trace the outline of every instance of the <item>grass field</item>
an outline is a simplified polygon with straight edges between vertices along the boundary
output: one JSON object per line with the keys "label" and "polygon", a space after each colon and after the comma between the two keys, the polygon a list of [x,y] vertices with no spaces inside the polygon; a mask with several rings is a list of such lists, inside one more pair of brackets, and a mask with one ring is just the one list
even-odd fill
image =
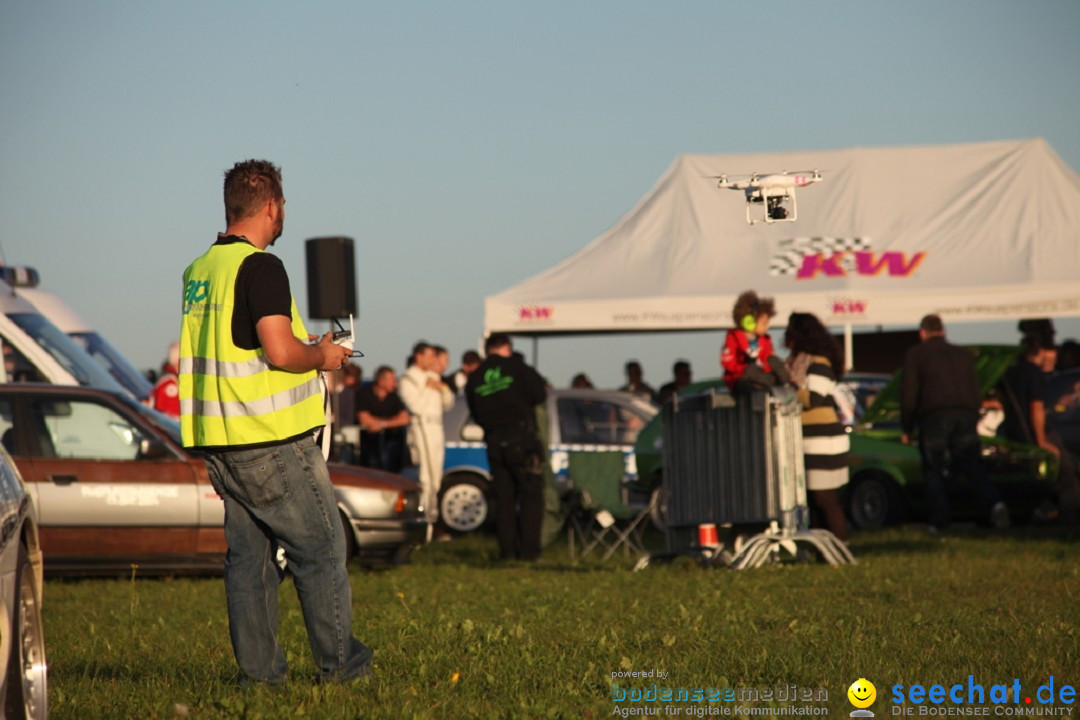
{"label": "grass field", "polygon": [[[318,686],[291,582],[282,585],[282,635],[290,663],[290,681],[279,687],[239,688],[227,630],[221,578],[50,580],[45,589],[45,612],[52,718],[602,718],[629,708],[648,708],[663,716],[696,717],[744,708],[784,713],[778,690],[769,702],[613,702],[614,687],[647,692],[649,687],[734,689],[743,695],[769,688],[798,688],[828,699],[814,704],[835,718],[848,716],[847,687],[862,676],[877,685],[876,717],[891,717],[890,688],[896,684],[949,685],[973,679],[986,687],[1018,681],[1029,695],[1053,676],[1056,684],[1080,685],[1080,547],[1075,536],[1049,530],[1015,530],[999,535],[973,530],[937,537],[911,528],[855,536],[851,544],[860,564],[839,568],[810,563],[776,565],[744,572],[700,568],[686,561],[630,573],[627,561],[571,564],[561,544],[548,549],[540,566],[499,565],[491,537],[473,537],[420,549],[411,565],[375,572],[352,569],[356,634],[376,650],[375,676],[344,686]],[[665,672],[664,677],[612,679],[612,672]]]}

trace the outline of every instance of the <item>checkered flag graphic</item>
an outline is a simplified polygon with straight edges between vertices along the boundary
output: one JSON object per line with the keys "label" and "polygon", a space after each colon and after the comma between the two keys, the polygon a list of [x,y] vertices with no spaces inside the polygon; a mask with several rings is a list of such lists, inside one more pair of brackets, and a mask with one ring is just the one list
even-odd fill
{"label": "checkered flag graphic", "polygon": [[772,276],[782,276],[796,273],[802,266],[805,256],[823,253],[830,254],[847,251],[866,250],[870,248],[870,242],[868,238],[855,237],[851,238],[823,237],[801,237],[781,240],[777,251],[770,260],[769,271]]}

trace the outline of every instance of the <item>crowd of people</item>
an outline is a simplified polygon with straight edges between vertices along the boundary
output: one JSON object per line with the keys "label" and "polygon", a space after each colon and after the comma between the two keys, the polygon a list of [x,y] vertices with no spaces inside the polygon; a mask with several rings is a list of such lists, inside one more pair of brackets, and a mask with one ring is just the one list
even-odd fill
{"label": "crowd of people", "polygon": [[[1080,460],[1046,424],[1044,378],[1051,372],[1080,366],[1080,345],[1070,340],[1056,348],[1052,323],[1045,320],[1020,322],[1021,356],[1000,385],[983,398],[971,353],[947,342],[942,319],[933,315],[921,319],[919,344],[905,355],[902,391],[902,441],[919,447],[928,504],[928,525],[935,530],[949,526],[950,512],[946,486],[951,471],[965,475],[986,511],[987,523],[1000,528],[1009,525],[1009,512],[982,464],[979,435],[993,434],[1040,447],[1058,459],[1059,489],[1054,515],[1065,523],[1076,523],[1080,494]],[[444,347],[419,340],[406,359],[404,373],[382,364],[367,382],[360,366],[351,361],[329,375],[335,431],[332,451],[334,460],[395,472],[416,467],[434,539],[449,539],[448,529],[438,522],[438,492],[445,448],[443,414],[457,402],[465,402],[469,379],[486,360],[477,350],[464,351],[458,369],[450,371],[449,351]],[[720,357],[724,383],[734,393],[777,385],[791,385],[804,409],[802,430],[808,494],[816,523],[843,539],[849,537],[842,494],[848,479],[848,436],[837,405],[836,385],[843,377],[844,359],[837,341],[815,315],[796,311],[788,317],[783,337],[786,359],[779,359],[768,330],[776,311],[773,301],[748,290],[739,296],[733,309],[733,326],[726,334]],[[681,358],[672,364],[672,379],[655,389],[645,381],[641,363],[632,359],[624,364],[625,383],[616,389],[661,405],[693,382],[691,363]],[[152,404],[167,415],[180,416],[176,381],[179,345],[173,342],[154,388]],[[569,388],[596,389],[584,371],[571,377]]]}
{"label": "crowd of people", "polygon": [[[170,351],[151,401],[163,412],[179,416],[182,444],[203,453],[213,487],[224,503],[227,552],[224,577],[232,648],[246,683],[280,684],[287,675],[287,659],[278,640],[278,586],[285,574],[277,554],[282,551],[294,580],[320,680],[343,682],[372,672],[373,651],[352,635],[352,600],[343,527],[336,516],[334,494],[323,453],[314,440],[326,423],[323,376],[331,375],[337,457],[396,472],[407,463],[417,465],[430,527],[437,527],[437,492],[444,461],[443,413],[461,401],[484,432],[497,506],[496,528],[501,559],[531,561],[539,558],[545,456],[534,412],[548,394],[547,382],[514,351],[509,336],[495,333],[486,339],[483,358],[473,350],[462,354],[460,368],[451,374],[447,349],[423,341],[415,344],[401,375],[386,365],[378,368],[369,384],[330,332],[312,343],[295,304],[282,260],[264,251],[282,235],[286,208],[280,169],[265,160],[237,162],[224,177],[225,230],[184,270],[180,340]],[[815,315],[798,311],[789,316],[783,338],[787,359],[778,359],[767,331],[776,312],[772,300],[747,291],[738,296],[720,357],[726,385],[736,397],[750,391],[787,385],[800,404],[807,489],[819,523],[843,541],[848,532],[839,494],[848,481],[849,440],[838,414],[833,392],[844,371],[844,360],[834,339]],[[971,354],[948,343],[941,318],[929,314],[920,323],[920,343],[906,354],[903,373],[902,418],[906,442],[917,433],[934,528],[949,524],[949,509],[945,489],[949,469],[959,468],[974,485],[993,525],[1006,525],[1009,512],[983,469],[976,425],[985,406]],[[1058,458],[1058,506],[1061,522],[1076,523],[1079,492],[1076,457],[1047,425],[1043,383],[1046,371],[1056,366],[1052,327],[1046,322],[1021,323],[1023,351],[996,400],[1004,416],[1000,431],[1007,437],[1036,445]],[[672,368],[673,379],[654,392],[637,361],[627,362],[625,391],[662,404],[692,383],[690,362],[679,359]],[[1075,343],[1055,356],[1078,361]],[[573,387],[593,387],[584,372],[572,380]]]}
{"label": "crowd of people", "polygon": [[[946,486],[951,471],[965,476],[984,507],[988,523],[998,528],[1009,525],[1009,512],[982,464],[979,435],[993,434],[1039,447],[1057,457],[1059,473],[1058,501],[1052,515],[1067,523],[1076,523],[1080,494],[1080,460],[1047,425],[1043,383],[1048,373],[1080,366],[1080,344],[1070,340],[1056,348],[1051,321],[1021,321],[1021,356],[1000,385],[983,398],[971,353],[947,342],[942,319],[933,315],[921,319],[919,344],[905,355],[902,391],[902,441],[919,447],[928,504],[928,525],[935,530],[949,526],[950,512]],[[446,347],[419,340],[406,359],[404,373],[382,364],[366,382],[361,367],[351,361],[328,375],[335,431],[332,459],[397,473],[415,466],[423,491],[423,502],[435,539],[449,539],[448,529],[438,522],[438,493],[445,449],[443,414],[457,402],[465,402],[469,379],[486,360],[477,350],[465,350],[453,372]],[[816,522],[844,540],[849,535],[841,493],[848,481],[848,440],[834,390],[843,377],[844,359],[837,341],[815,315],[796,311],[788,317],[783,337],[786,359],[778,358],[768,329],[776,313],[773,301],[748,290],[738,297],[720,355],[724,383],[732,393],[784,384],[791,386],[804,407],[802,431],[808,494]],[[693,382],[691,362],[680,358],[673,363],[671,380],[655,389],[645,381],[641,363],[632,359],[624,364],[625,383],[617,388],[659,406]],[[177,374],[179,343],[171,343],[150,401],[157,409],[175,418],[180,414]],[[596,388],[585,372],[572,376],[568,388]]]}

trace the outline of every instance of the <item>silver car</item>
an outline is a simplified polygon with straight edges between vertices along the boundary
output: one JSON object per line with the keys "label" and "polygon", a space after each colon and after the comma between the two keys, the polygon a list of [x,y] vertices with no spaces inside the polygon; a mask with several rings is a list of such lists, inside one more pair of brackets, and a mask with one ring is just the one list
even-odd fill
{"label": "silver car", "polygon": [[[181,446],[177,423],[121,394],[86,388],[25,383],[0,385],[0,444],[9,451],[25,479],[40,519],[41,537],[48,572],[115,574],[129,570],[133,562],[142,572],[221,571],[227,546],[223,530],[224,506],[210,484],[206,463],[199,454]],[[427,529],[417,485],[402,476],[359,467],[329,464],[341,521],[346,531],[348,554],[363,564],[403,563],[415,547],[424,541]]]}
{"label": "silver car", "polygon": [[2,622],[0,633],[0,692],[3,698],[4,717],[37,720],[47,717],[47,672],[41,611],[43,587],[43,567],[34,508],[21,476],[10,456],[0,448],[0,587]]}

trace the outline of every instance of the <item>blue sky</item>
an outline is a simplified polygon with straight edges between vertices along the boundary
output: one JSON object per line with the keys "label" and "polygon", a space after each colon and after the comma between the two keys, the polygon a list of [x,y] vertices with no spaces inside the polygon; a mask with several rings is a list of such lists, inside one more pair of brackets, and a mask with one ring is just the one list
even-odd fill
{"label": "blue sky", "polygon": [[[911,2],[516,2],[102,2],[3,0],[0,7],[0,240],[6,263],[37,266],[46,288],[63,295],[140,367],[156,367],[178,327],[179,273],[223,229],[220,174],[237,159],[263,156],[283,166],[288,207],[285,234],[274,249],[287,264],[300,308],[306,309],[303,240],[319,235],[347,235],[356,239],[360,345],[368,355],[365,371],[383,363],[398,367],[416,338],[440,342],[456,357],[480,339],[483,298],[541,271],[588,243],[630,209],[680,153],[728,153],[962,142],[1044,136],[1069,165],[1080,170],[1080,4],[1074,0]],[[689,357],[699,377],[716,374],[720,333],[549,341],[540,343],[540,369],[560,386],[581,370],[606,387],[619,383],[624,359],[638,357],[654,385],[666,381],[674,358]],[[963,340],[1013,340],[1011,325],[959,327],[953,336]],[[1080,320],[1059,322],[1059,337],[1080,336]]]}

